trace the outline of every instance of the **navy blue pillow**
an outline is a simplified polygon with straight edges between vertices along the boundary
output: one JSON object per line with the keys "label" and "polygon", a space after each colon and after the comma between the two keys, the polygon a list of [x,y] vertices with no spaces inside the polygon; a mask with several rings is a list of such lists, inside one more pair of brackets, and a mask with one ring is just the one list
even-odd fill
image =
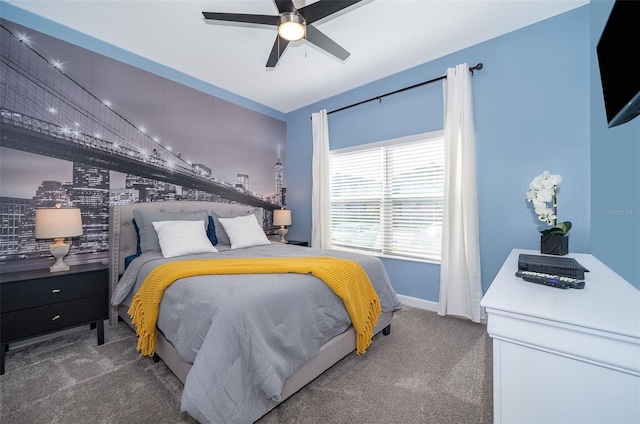
{"label": "navy blue pillow", "polygon": [[141,251],[140,238],[139,229],[136,222],[135,218],[133,218],[132,221],[136,234],[137,238],[136,255],[134,256],[138,256],[142,253]]}
{"label": "navy blue pillow", "polygon": [[141,255],[141,250],[140,241],[139,230],[134,217],[132,221],[134,228],[135,229],[137,238],[136,253],[132,255],[125,257],[124,262],[124,268],[126,269],[134,259]]}
{"label": "navy blue pillow", "polygon": [[124,261],[125,263],[125,269],[127,269],[127,268],[133,260],[139,256],[139,254],[133,254],[135,255],[126,256]]}
{"label": "navy blue pillow", "polygon": [[212,244],[214,246],[218,244],[217,235],[216,237],[215,227],[213,219],[213,217],[209,215],[208,218],[208,227],[206,233],[208,238]]}

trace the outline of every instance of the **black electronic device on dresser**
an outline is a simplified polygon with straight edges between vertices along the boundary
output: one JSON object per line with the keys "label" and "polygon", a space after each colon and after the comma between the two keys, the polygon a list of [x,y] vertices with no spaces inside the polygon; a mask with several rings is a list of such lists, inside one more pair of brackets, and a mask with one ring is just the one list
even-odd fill
{"label": "black electronic device on dresser", "polygon": [[6,273],[0,273],[0,374],[4,374],[5,353],[8,349],[9,344],[25,339],[81,325],[90,324],[92,328],[97,327],[97,341],[99,346],[104,343],[104,320],[108,318],[108,266],[101,263],[89,263],[72,266],[69,271],[51,273],[48,268]]}

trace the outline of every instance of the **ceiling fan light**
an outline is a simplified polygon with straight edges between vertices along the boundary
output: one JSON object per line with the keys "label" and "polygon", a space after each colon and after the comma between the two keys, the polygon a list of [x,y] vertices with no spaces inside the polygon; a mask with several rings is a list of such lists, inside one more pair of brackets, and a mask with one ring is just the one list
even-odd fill
{"label": "ceiling fan light", "polygon": [[278,27],[278,32],[279,36],[286,40],[291,41],[296,41],[302,39],[305,35],[306,30],[304,25],[305,21],[301,16],[295,13],[288,13],[280,16]]}

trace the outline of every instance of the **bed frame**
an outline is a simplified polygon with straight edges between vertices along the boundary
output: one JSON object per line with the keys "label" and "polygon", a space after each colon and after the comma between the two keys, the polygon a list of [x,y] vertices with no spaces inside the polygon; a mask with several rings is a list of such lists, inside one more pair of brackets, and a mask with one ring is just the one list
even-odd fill
{"label": "bed frame", "polygon": [[[142,209],[150,211],[175,212],[190,212],[204,210],[218,215],[231,217],[251,213],[255,214],[262,223],[262,209],[242,205],[200,201],[177,201],[175,202],[152,202],[110,206],[109,222],[110,294],[113,292],[120,276],[124,271],[124,258],[136,252],[137,237],[132,222],[134,209]],[[349,327],[346,331],[334,337],[322,346],[318,354],[302,366],[286,380],[283,390],[281,402],[285,400],[343,358],[356,349],[354,327]],[[183,384],[192,365],[179,358],[172,344],[158,331],[154,360],[161,359]],[[127,308],[122,305],[118,308],[112,307],[110,311],[110,322],[113,326],[121,319],[135,329],[127,312]],[[381,332],[385,335],[389,335],[392,312],[381,314],[373,334]],[[274,402],[272,408],[278,404]]]}

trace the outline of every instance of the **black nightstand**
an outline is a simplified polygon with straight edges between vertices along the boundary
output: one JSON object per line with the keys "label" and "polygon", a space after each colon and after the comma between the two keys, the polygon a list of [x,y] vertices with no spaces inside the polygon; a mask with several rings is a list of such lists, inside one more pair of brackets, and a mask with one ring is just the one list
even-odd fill
{"label": "black nightstand", "polygon": [[80,325],[91,324],[92,328],[97,327],[98,346],[104,343],[104,320],[108,318],[108,266],[101,263],[89,263],[70,267],[69,271],[52,273],[48,269],[38,269],[0,274],[0,374],[4,374],[5,353],[10,343]]}
{"label": "black nightstand", "polygon": [[308,242],[304,241],[288,240],[288,244],[293,245],[308,247]]}

